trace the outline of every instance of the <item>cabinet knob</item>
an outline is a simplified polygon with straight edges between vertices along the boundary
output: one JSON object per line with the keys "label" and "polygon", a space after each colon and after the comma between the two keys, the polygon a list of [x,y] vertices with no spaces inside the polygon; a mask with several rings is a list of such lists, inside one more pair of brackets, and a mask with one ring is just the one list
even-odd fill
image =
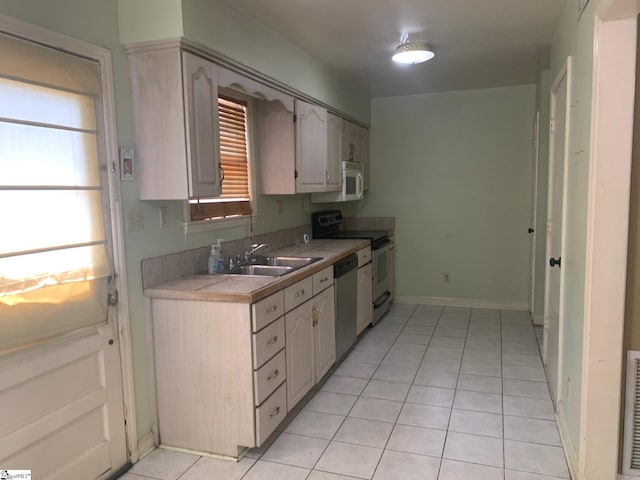
{"label": "cabinet knob", "polygon": [[274,411],[270,414],[269,414],[268,418],[270,419],[274,417],[279,415],[280,411],[280,407],[279,406],[274,409]]}
{"label": "cabinet knob", "polygon": [[267,377],[267,381],[270,381],[278,377],[279,375],[279,371],[277,368],[271,375]]}
{"label": "cabinet knob", "polygon": [[305,294],[305,290],[303,289],[295,293],[294,297],[297,298]]}
{"label": "cabinet knob", "polygon": [[270,307],[265,310],[265,314],[267,314],[275,312],[277,309],[277,304],[274,304],[274,305]]}
{"label": "cabinet knob", "polygon": [[278,337],[277,335],[271,338],[266,342],[266,346],[269,347],[274,344],[278,342]]}

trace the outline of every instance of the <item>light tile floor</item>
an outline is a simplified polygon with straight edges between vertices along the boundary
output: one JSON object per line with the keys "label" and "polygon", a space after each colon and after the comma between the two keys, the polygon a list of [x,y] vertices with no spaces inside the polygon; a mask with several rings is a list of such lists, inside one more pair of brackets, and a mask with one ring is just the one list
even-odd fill
{"label": "light tile floor", "polygon": [[548,480],[569,477],[542,365],[535,332],[527,312],[395,304],[389,314],[373,328],[369,329],[345,360],[327,380],[291,411],[286,420],[263,448],[251,450],[242,461],[235,463],[161,449],[155,450],[121,478],[125,480],[240,480],[352,480],[356,478],[382,480]]}

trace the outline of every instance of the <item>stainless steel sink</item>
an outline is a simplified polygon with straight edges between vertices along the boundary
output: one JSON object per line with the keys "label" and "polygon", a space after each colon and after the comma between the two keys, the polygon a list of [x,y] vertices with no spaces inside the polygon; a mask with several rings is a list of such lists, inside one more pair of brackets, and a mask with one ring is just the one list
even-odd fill
{"label": "stainless steel sink", "polygon": [[250,265],[243,265],[235,267],[223,273],[232,274],[266,276],[283,276],[297,269],[289,266],[283,266],[261,265],[252,264]]}
{"label": "stainless steel sink", "polygon": [[323,259],[319,257],[304,257],[282,256],[255,256],[255,261],[251,264],[258,265],[262,265],[283,266],[299,268],[304,267]]}
{"label": "stainless steel sink", "polygon": [[304,257],[282,256],[256,256],[250,264],[241,265],[224,271],[225,274],[240,275],[273,276],[282,276],[314,263],[322,259],[321,257]]}

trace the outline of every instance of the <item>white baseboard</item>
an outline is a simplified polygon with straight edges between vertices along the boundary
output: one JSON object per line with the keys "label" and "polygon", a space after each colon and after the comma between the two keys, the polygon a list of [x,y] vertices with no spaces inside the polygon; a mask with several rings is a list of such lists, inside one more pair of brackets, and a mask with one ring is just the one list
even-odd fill
{"label": "white baseboard", "polygon": [[544,324],[544,316],[542,315],[536,315],[532,317],[533,323],[536,326],[543,326]]}
{"label": "white baseboard", "polygon": [[622,474],[618,474],[617,480],[638,480],[639,476],[633,476]]}
{"label": "white baseboard", "polygon": [[556,413],[556,418],[561,439],[571,478],[577,479],[578,463],[578,456],[568,431],[568,427],[563,412],[562,403],[561,403]]}
{"label": "white baseboard", "polygon": [[528,303],[524,302],[506,301],[495,301],[476,299],[467,299],[443,297],[404,296],[396,296],[396,303],[404,303],[426,305],[439,305],[450,306],[484,308],[508,310],[513,310],[528,311],[529,307]]}
{"label": "white baseboard", "polygon": [[156,447],[154,439],[153,433],[150,432],[138,441],[138,447],[139,459],[141,459],[153,451]]}

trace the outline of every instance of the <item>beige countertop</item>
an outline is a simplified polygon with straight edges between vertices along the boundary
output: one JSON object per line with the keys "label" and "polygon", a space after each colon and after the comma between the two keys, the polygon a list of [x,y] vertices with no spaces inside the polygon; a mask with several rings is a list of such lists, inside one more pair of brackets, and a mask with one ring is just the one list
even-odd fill
{"label": "beige countertop", "polygon": [[268,277],[218,274],[209,274],[187,276],[177,280],[157,285],[144,291],[145,296],[155,298],[244,303],[254,303],[292,284],[329,266],[352,253],[369,246],[370,240],[355,239],[351,240],[313,240],[308,243],[297,244],[267,252],[272,256],[304,256],[321,257],[321,260],[282,277]]}

